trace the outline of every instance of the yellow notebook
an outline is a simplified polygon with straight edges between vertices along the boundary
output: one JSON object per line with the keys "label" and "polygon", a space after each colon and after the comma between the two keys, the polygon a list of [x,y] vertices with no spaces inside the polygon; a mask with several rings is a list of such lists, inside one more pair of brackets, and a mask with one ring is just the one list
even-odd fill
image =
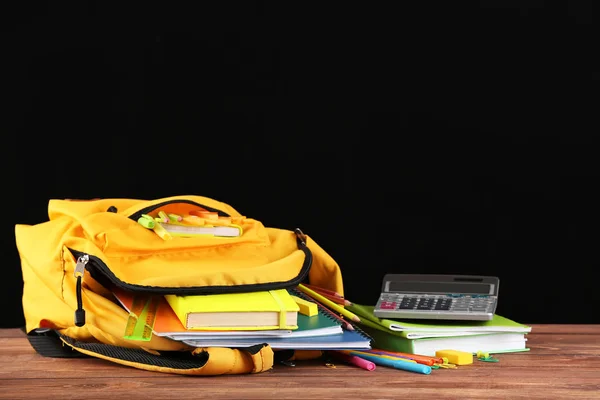
{"label": "yellow notebook", "polygon": [[186,329],[191,330],[261,330],[284,329],[297,329],[297,316],[299,307],[286,289],[241,293],[188,296],[164,295],[165,298]]}

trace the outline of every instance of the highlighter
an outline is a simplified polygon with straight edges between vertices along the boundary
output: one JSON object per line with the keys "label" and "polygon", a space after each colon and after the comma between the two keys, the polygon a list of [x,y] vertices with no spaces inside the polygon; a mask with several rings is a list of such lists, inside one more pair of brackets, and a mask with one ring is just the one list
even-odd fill
{"label": "highlighter", "polygon": [[156,223],[153,218],[146,214],[142,214],[142,215],[138,220],[137,222],[144,227],[148,229],[154,229]]}
{"label": "highlighter", "polygon": [[365,359],[358,356],[346,354],[340,352],[334,351],[332,353],[333,357],[366,370],[371,371],[376,369],[375,363]]}
{"label": "highlighter", "polygon": [[376,356],[377,355],[358,354],[350,350],[349,354],[357,356],[372,362],[378,365],[399,369],[407,371],[419,373],[424,374],[431,374],[431,367],[426,365],[421,364],[414,362],[408,362],[400,360],[399,359],[395,360],[388,358],[384,358]]}

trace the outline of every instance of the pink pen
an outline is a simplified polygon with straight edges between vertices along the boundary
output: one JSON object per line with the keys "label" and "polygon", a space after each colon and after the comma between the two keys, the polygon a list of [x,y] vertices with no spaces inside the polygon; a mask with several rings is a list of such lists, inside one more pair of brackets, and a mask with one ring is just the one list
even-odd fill
{"label": "pink pen", "polygon": [[332,351],[333,356],[338,359],[359,367],[369,371],[375,370],[376,366],[373,362],[364,359],[357,356],[341,353],[336,351]]}

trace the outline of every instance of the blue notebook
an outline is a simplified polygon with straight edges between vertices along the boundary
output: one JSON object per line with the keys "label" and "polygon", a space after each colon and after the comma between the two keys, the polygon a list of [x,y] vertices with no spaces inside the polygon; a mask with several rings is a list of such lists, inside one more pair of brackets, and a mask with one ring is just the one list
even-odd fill
{"label": "blue notebook", "polygon": [[341,333],[320,336],[302,337],[278,337],[256,338],[206,339],[183,340],[183,342],[191,346],[198,347],[223,347],[242,348],[265,343],[269,344],[273,350],[288,349],[319,350],[342,350],[347,349],[362,350],[371,348],[370,339],[358,331],[342,330]]}

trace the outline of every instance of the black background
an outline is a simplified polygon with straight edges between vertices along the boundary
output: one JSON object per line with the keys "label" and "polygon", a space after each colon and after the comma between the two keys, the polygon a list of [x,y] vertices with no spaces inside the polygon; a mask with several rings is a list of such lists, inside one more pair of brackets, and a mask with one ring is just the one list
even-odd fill
{"label": "black background", "polygon": [[347,297],[359,303],[374,304],[386,272],[487,274],[501,277],[499,313],[525,323],[599,323],[596,273],[600,198],[598,194],[598,89],[597,38],[592,2],[498,1],[426,3],[410,7],[401,2],[240,3],[196,2],[194,8],[170,4],[130,6],[84,2],[29,5],[3,13],[3,158],[5,224],[3,233],[2,326],[22,326],[20,265],[14,239],[14,225],[47,221],[47,201],[52,198],[130,197],[148,199],[180,194],[197,194],[221,200],[269,226],[291,229],[299,226],[334,257],[342,268]]}

